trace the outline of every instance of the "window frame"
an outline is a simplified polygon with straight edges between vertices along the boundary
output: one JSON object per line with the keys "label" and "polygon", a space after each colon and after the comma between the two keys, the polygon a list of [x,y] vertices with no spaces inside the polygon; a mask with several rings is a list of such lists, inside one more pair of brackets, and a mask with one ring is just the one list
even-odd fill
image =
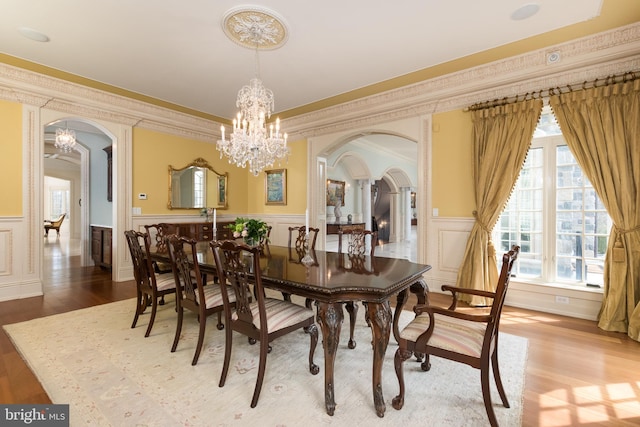
{"label": "window frame", "polygon": [[[542,149],[542,201],[542,212],[541,216],[542,228],[541,259],[540,276],[532,277],[523,276],[520,272],[520,261],[528,258],[524,252],[514,267],[518,281],[539,285],[555,286],[579,290],[584,289],[602,288],[602,283],[589,283],[587,272],[580,281],[568,279],[564,279],[558,275],[558,241],[557,236],[559,232],[557,228],[558,207],[557,196],[558,189],[557,185],[558,169],[557,158],[558,146],[568,146],[562,134],[552,134],[554,135],[534,136],[529,150]],[[506,231],[499,228],[504,210],[500,216],[492,232],[492,239],[499,251],[504,249],[502,243],[508,241],[509,245],[515,243],[522,242],[522,231],[519,221],[516,228],[517,241],[511,240],[513,231],[511,227]],[[607,244],[612,222],[608,216],[608,223],[609,227],[606,233]],[[509,233],[509,240],[502,240],[501,236],[505,232]],[[595,259],[586,255],[581,247],[583,259]],[[581,208],[584,217],[585,207],[584,198]],[[583,228],[582,235],[584,236],[588,234]],[[581,239],[581,244],[584,248],[584,239]],[[594,235],[600,235],[604,233],[594,233]],[[522,215],[517,215],[518,221]],[[588,208],[586,212],[592,212]]]}

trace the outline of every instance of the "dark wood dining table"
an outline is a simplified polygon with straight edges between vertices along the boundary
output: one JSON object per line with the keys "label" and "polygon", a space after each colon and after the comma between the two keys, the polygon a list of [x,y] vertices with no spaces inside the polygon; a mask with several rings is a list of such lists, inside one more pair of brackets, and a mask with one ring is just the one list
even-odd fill
{"label": "dark wood dining table", "polygon": [[[419,304],[427,303],[427,286],[423,276],[432,267],[428,265],[414,263],[405,259],[363,256],[355,258],[346,254],[316,250],[311,252],[311,262],[302,263],[303,254],[292,248],[269,245],[261,259],[262,280],[265,287],[287,294],[296,295],[313,300],[317,307],[317,320],[322,330],[325,361],[325,406],[328,414],[333,415],[336,407],[334,391],[334,364],[344,317],[343,306],[345,302],[363,302],[366,308],[366,319],[372,330],[373,362],[373,398],[377,416],[384,417],[385,409],[381,380],[383,362],[392,329],[397,341],[398,333],[398,318],[408,298],[408,290],[416,294]],[[216,270],[212,252],[207,242],[199,242],[197,246],[198,263],[203,273],[215,274]],[[389,301],[393,295],[397,295],[395,311],[392,315]],[[167,262],[168,254],[154,254],[154,258]]]}

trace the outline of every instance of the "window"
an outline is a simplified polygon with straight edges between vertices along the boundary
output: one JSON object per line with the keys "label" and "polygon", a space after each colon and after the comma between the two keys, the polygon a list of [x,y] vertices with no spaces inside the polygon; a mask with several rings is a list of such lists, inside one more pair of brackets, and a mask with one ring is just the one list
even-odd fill
{"label": "window", "polygon": [[64,213],[69,213],[69,190],[65,189],[53,188],[50,191],[50,208],[49,217],[53,219],[58,217]]}
{"label": "window", "polygon": [[516,277],[542,283],[555,283],[575,285],[602,286],[604,259],[612,222],[591,184],[581,170],[563,138],[551,111],[547,109],[543,113],[526,160],[511,196],[493,231],[493,237],[498,253],[505,253],[514,244],[521,245],[521,252],[514,270]]}
{"label": "window", "polygon": [[203,168],[195,168],[193,176],[193,193],[194,207],[201,208],[205,207],[205,191],[206,181],[205,172]]}

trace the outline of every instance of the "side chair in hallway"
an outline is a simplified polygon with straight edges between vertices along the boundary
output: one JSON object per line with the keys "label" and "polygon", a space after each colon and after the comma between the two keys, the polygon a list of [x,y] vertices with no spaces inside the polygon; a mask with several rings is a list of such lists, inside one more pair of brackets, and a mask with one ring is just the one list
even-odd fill
{"label": "side chair in hallway", "polygon": [[60,237],[60,228],[66,216],[66,213],[62,213],[57,219],[53,220],[44,220],[44,237],[48,237],[49,231],[51,230],[55,230],[57,234],[57,237]]}

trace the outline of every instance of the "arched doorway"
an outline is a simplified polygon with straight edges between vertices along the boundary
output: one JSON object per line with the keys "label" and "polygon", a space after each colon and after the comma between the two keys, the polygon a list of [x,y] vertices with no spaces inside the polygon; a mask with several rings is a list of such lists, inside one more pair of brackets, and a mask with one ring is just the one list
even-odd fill
{"label": "arched doorway", "polygon": [[[118,156],[124,156],[125,150],[118,151],[118,141],[121,148],[126,147],[125,141],[130,139],[130,127],[112,123],[65,115],[55,111],[42,109],[40,113],[41,133],[40,146],[36,151],[46,156],[46,140],[51,139],[57,127],[65,126],[75,131],[78,143],[75,148],[85,160],[80,160],[81,168],[81,188],[72,201],[73,207],[80,210],[75,219],[79,218],[80,237],[82,249],[82,265],[94,265],[91,256],[91,242],[90,225],[94,223],[113,226],[113,240],[111,247],[113,266],[110,276],[116,282],[119,276],[119,252],[122,257],[124,252],[121,248],[124,244],[123,239],[118,239],[117,230],[122,229],[132,220],[126,212],[118,213],[117,205],[130,207],[130,203],[126,203],[124,187],[129,184],[126,178],[131,174],[122,172],[123,178],[119,181],[114,172],[109,179],[108,159],[111,155],[112,171],[125,168],[126,162],[122,159],[118,167]],[[39,188],[43,187],[45,171],[44,161],[39,161],[34,164],[34,180],[40,183]],[[43,193],[34,191],[34,207],[39,209],[39,218],[43,218],[44,212]],[[108,200],[107,186],[112,191],[110,200]],[[44,245],[40,245],[40,254],[43,254]],[[109,153],[103,149],[110,146]],[[99,215],[93,215],[97,211]]]}
{"label": "arched doorway", "polygon": [[[324,152],[326,164],[326,179],[345,183],[345,194],[344,217],[352,210],[354,221],[365,222],[367,230],[377,227],[381,243],[398,242],[417,237],[410,229],[413,213],[410,202],[410,194],[417,186],[417,144],[413,140],[399,135],[382,132],[361,132],[334,144]],[[333,219],[331,209],[328,205],[325,215],[330,223]]]}

